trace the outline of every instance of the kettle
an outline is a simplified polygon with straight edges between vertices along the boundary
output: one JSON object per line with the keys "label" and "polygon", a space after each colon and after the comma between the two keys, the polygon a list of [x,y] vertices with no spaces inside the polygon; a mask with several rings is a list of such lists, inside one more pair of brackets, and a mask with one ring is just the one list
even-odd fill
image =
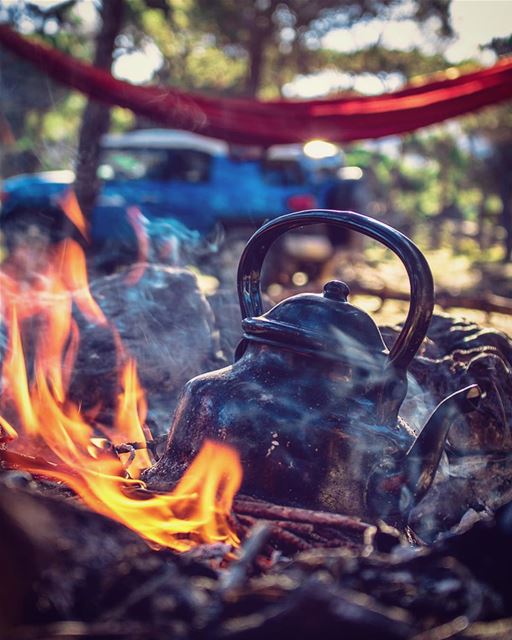
{"label": "kettle", "polygon": [[[238,272],[238,291],[242,317],[243,338],[237,348],[234,365],[195,377],[187,383],[176,410],[165,453],[146,478],[161,485],[176,483],[207,438],[231,445],[239,452],[244,472],[242,493],[283,504],[372,518],[401,519],[425,496],[434,478],[450,426],[457,416],[477,408],[480,391],[476,384],[453,393],[439,404],[418,435],[398,414],[407,391],[407,368],[425,337],[434,306],[433,280],[427,261],[415,244],[400,232],[375,219],[349,211],[312,210],[284,215],[265,224],[250,238],[241,256]],[[326,283],[321,294],[304,293],[289,297],[263,314],[260,286],[261,267],[270,245],[286,231],[323,222],[359,232],[381,242],[401,259],[410,280],[410,307],[401,332],[391,349],[387,349],[377,325],[367,313],[348,302],[349,286],[337,279]]]}

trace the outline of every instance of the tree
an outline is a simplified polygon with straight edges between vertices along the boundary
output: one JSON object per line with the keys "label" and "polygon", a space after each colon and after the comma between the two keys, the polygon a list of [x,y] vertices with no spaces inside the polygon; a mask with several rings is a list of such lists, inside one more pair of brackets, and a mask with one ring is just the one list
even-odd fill
{"label": "tree", "polygon": [[410,17],[423,22],[431,18],[438,19],[440,34],[450,35],[449,10],[450,0],[401,2],[390,0],[290,0],[258,0],[248,3],[239,3],[232,0],[196,0],[194,21],[204,32],[212,34],[216,39],[217,45],[225,49],[234,49],[247,60],[244,87],[244,93],[249,96],[257,95],[262,85],[270,60],[275,63],[280,54],[286,57],[286,63],[290,71],[309,72],[305,65],[312,51],[320,49],[320,37],[334,28],[349,27],[358,21],[367,20],[378,16],[384,19],[399,6],[404,10],[408,9]]}
{"label": "tree", "polygon": [[[83,114],[78,146],[75,189],[78,201],[84,214],[88,215],[93,208],[100,186],[97,173],[100,151],[100,145],[101,137],[108,132],[110,121],[110,109],[95,101],[89,99]],[[121,28],[124,14],[124,0],[109,0],[109,3],[103,3],[100,11],[102,20],[97,36],[93,65],[101,69],[111,70],[115,42]]]}
{"label": "tree", "polygon": [[[3,175],[36,170],[39,165],[37,150],[45,134],[45,116],[51,111],[56,111],[61,107],[66,108],[65,104],[70,94],[69,90],[50,80],[32,66],[3,49],[0,49],[0,113],[14,140],[4,152],[2,160],[2,171]],[[78,54],[76,46],[77,23],[69,20],[69,11],[76,0],[58,3],[44,11],[32,3],[14,3],[0,10],[0,18],[16,27],[22,24],[31,24],[33,32],[51,44],[66,52]]]}
{"label": "tree", "polygon": [[[140,39],[143,35],[139,27],[139,17],[146,10],[160,11],[164,16],[170,12],[167,0],[106,0],[98,4],[99,28],[94,38],[89,25],[84,24],[76,9],[80,7],[80,0],[64,0],[48,5],[29,2],[14,4],[4,9],[0,8],[0,19],[9,23],[16,28],[31,26],[33,35],[54,47],[77,58],[89,60],[97,67],[110,71],[118,44],[117,39],[123,28],[135,31]],[[66,129],[69,119],[69,103],[73,103],[75,114],[82,108],[83,101],[76,98],[76,94],[51,81],[30,65],[0,49],[0,114],[3,114],[4,130],[9,127],[15,140],[12,156],[14,161],[10,168],[4,160],[2,170],[3,175],[37,170],[39,163],[35,152],[39,143],[48,133],[46,125],[49,119],[53,120],[54,128]],[[77,175],[76,190],[84,212],[90,211],[95,199],[98,187],[96,174],[101,136],[109,130],[110,110],[102,105],[89,100],[83,109],[75,165]],[[77,118],[70,147],[75,143]]]}
{"label": "tree", "polygon": [[[134,43],[142,38],[143,34],[140,30],[142,16],[146,10],[160,12],[166,18],[170,17],[170,5],[164,0],[103,0],[100,7],[101,25],[95,40],[95,49],[93,66],[110,71],[113,63],[117,40],[123,28],[131,33]],[[80,131],[77,158],[75,189],[78,201],[84,214],[89,215],[93,208],[100,188],[100,182],[97,176],[97,169],[99,161],[101,137],[109,131],[111,110],[104,105],[93,100],[89,100],[84,111]]]}
{"label": "tree", "polygon": [[[479,159],[478,167],[480,172],[479,181],[488,191],[494,191],[500,199],[501,204],[500,221],[505,232],[503,244],[504,253],[503,258],[504,262],[512,261],[512,182],[510,178],[512,171],[512,109],[510,103],[465,118],[465,131],[476,140],[484,141],[487,149]],[[496,38],[482,48],[491,50],[499,56],[512,54],[512,35],[504,38]]]}

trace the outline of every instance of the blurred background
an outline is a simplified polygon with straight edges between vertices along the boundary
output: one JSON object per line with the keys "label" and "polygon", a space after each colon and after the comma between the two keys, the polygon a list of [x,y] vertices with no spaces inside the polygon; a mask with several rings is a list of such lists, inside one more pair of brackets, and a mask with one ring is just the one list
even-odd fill
{"label": "blurred background", "polygon": [[[258,0],[242,4],[229,0],[0,1],[0,22],[78,59],[112,72],[113,76],[136,84],[159,84],[219,97],[257,98],[262,100],[312,98],[346,95],[376,95],[492,65],[512,53],[512,2],[507,0]],[[432,266],[445,308],[473,309],[465,313],[485,320],[491,312],[494,324],[510,331],[507,299],[512,297],[512,110],[510,101],[404,135],[347,144],[342,147],[308,147],[263,151],[228,147],[210,153],[260,164],[264,177],[252,187],[271,202],[277,188],[300,184],[285,205],[261,205],[258,215],[248,212],[244,224],[216,225],[199,235],[171,211],[165,222],[145,222],[155,261],[194,265],[213,289],[234,279],[239,253],[251,230],[266,218],[261,207],[269,206],[269,215],[317,205],[353,209],[390,223],[418,242]],[[2,259],[8,258],[10,229],[4,230],[12,176],[65,169],[76,174],[76,192],[84,214],[91,215],[105,181],[146,177],[156,159],[140,155],[163,145],[120,136],[141,129],[149,131],[159,126],[127,110],[88,101],[86,97],[57,83],[0,45],[0,176],[4,183]],[[369,310],[402,315],[408,284],[399,265],[387,250],[317,230],[276,247],[270,257],[266,283],[269,295],[277,299],[298,288],[315,288],[317,280],[338,276],[348,280]],[[291,199],[310,195],[307,186],[335,174],[339,184],[353,186],[330,191],[329,199]],[[201,182],[201,167],[195,163],[185,173],[189,182]],[[126,260],[140,259],[140,244]],[[231,189],[228,176],[216,190]],[[233,173],[231,188],[242,179]],[[179,171],[189,159],[176,160]],[[182,146],[169,138],[169,149]]]}

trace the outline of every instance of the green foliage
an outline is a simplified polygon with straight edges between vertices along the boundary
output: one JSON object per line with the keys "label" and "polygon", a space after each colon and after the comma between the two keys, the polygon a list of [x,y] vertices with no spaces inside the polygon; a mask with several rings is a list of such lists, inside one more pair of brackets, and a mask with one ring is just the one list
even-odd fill
{"label": "green foliage", "polygon": [[427,55],[416,49],[407,51],[384,48],[378,45],[373,45],[359,51],[344,53],[328,49],[311,50],[304,53],[308,71],[313,72],[330,68],[353,74],[369,73],[379,75],[393,73],[399,73],[407,80],[421,75],[431,74],[447,67],[447,63],[441,54]]}
{"label": "green foliage", "polygon": [[[357,22],[369,20],[376,17],[384,20],[400,9],[402,17],[410,17],[422,22],[437,20],[440,34],[449,36],[449,0],[430,2],[423,0],[404,1],[376,0],[289,0],[285,3],[280,0],[241,3],[230,0],[196,0],[191,6],[194,25],[215,38],[217,46],[225,50],[236,48],[246,61],[245,83],[241,90],[250,95],[276,93],[279,87],[275,85],[271,89],[267,84],[276,78],[282,81],[283,77],[271,72],[277,63],[285,63],[289,77],[299,73],[310,73],[331,64],[348,66],[349,57],[338,56],[333,52],[322,52],[321,37],[333,29],[350,27]],[[364,61],[360,55],[359,70],[381,71],[378,60],[374,65],[372,55],[380,48],[376,47]]]}
{"label": "green foliage", "polygon": [[[0,48],[0,113],[9,125],[15,141],[0,157],[2,175],[53,167],[57,157],[64,167],[70,163],[70,151],[76,139],[84,102],[83,97],[52,81],[33,66]],[[92,42],[83,31],[82,21],[73,11],[76,4],[75,0],[69,0],[53,5],[46,9],[27,3],[23,12],[13,10],[11,23],[14,27],[22,20],[27,24],[27,17],[33,27],[33,36],[43,42],[81,59],[89,59],[92,53]],[[59,153],[53,154],[53,149],[58,149]]]}

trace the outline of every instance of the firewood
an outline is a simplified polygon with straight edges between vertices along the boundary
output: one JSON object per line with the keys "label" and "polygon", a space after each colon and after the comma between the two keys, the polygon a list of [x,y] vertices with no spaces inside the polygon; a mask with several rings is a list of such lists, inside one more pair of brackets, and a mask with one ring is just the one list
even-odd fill
{"label": "firewood", "polygon": [[[507,637],[512,610],[510,590],[511,505],[500,510],[495,519],[482,520],[463,533],[452,536],[418,552],[368,554],[368,550],[312,548],[289,559],[260,561],[271,539],[292,551],[309,546],[306,538],[317,531],[317,523],[269,518],[262,525],[259,517],[239,514],[235,519],[247,529],[252,522],[257,524],[230,563],[218,565],[218,544],[197,553],[196,558],[150,549],[137,535],[123,527],[62,497],[53,500],[36,492],[12,489],[0,482],[0,561],[2,569],[0,635],[11,640],[35,640],[41,638],[124,638],[242,640],[289,637],[358,640],[372,637],[389,640],[450,637]],[[244,497],[243,501],[275,515],[283,510]],[[291,515],[304,519],[307,514],[290,510]],[[394,539],[394,532],[382,526],[382,532]]]}

